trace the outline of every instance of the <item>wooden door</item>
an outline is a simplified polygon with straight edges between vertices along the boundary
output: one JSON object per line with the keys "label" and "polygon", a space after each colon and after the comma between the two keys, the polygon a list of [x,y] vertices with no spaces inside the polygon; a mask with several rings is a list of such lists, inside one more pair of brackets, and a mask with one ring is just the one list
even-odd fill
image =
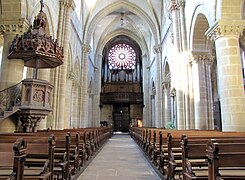
{"label": "wooden door", "polygon": [[129,132],[130,117],[129,112],[129,108],[127,107],[116,107],[114,113],[113,112],[114,127],[114,131],[117,132]]}

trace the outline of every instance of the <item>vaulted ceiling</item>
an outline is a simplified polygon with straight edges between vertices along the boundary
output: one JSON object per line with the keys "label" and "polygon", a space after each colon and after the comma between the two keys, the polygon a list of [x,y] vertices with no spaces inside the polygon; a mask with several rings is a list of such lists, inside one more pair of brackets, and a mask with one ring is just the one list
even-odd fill
{"label": "vaulted ceiling", "polygon": [[[99,0],[90,2],[92,0],[85,0],[83,5],[84,11],[83,10],[84,38],[85,42],[93,45],[93,49],[97,49],[99,45],[104,46],[108,41],[116,36],[120,35],[124,35],[128,36],[136,41],[142,49],[143,49],[147,52],[151,47],[160,42],[160,30],[162,22],[163,5],[164,5],[162,0],[130,0],[132,1],[120,0],[109,1]],[[91,4],[88,4],[89,1]]]}

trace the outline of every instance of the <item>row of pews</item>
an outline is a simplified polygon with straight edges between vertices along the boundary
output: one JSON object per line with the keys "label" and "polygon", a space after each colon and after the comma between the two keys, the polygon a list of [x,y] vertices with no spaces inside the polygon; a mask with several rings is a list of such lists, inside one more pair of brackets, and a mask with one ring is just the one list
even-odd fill
{"label": "row of pews", "polygon": [[101,127],[99,128],[82,128],[58,130],[45,130],[34,133],[0,133],[0,180],[22,180],[27,179],[33,180],[37,179],[42,180],[69,180],[81,171],[82,168],[85,167],[99,149],[112,135],[112,128]]}
{"label": "row of pews", "polygon": [[130,130],[131,137],[135,140],[144,151],[148,157],[166,180],[178,179],[189,180],[193,179],[208,180],[212,180],[231,179],[235,180],[241,179],[245,180],[245,132],[224,132],[209,130],[169,130],[157,128],[144,128],[132,127]]}

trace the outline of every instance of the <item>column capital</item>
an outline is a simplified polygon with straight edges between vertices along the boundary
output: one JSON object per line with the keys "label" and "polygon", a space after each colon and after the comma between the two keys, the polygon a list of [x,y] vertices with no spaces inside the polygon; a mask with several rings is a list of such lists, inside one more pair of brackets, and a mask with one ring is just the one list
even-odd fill
{"label": "column capital", "polygon": [[102,54],[98,54],[98,58],[103,58],[103,55]]}
{"label": "column capital", "polygon": [[245,28],[245,21],[243,20],[227,21],[229,20],[217,20],[214,25],[207,30],[206,33],[205,33],[208,39],[215,40],[219,38],[219,37],[226,36],[235,36],[239,37],[242,33],[244,28]]}
{"label": "column capital", "polygon": [[74,72],[70,71],[66,74],[66,78],[68,79],[75,80],[76,78],[76,76]]}
{"label": "column capital", "polygon": [[160,44],[156,45],[152,48],[154,48],[154,53],[156,53],[157,54],[162,52],[162,46],[163,45]]}
{"label": "column capital", "polygon": [[67,0],[66,6],[72,8],[72,10],[75,10],[76,5],[75,4],[74,0]]}
{"label": "column capital", "polygon": [[202,62],[210,64],[212,64],[212,63],[214,60],[214,56],[211,55],[210,52],[191,52],[190,57],[190,61],[189,61],[191,64],[194,63]]}
{"label": "column capital", "polygon": [[171,12],[175,10],[179,10],[180,6],[180,4],[176,1],[178,0],[170,0],[169,3],[168,8],[170,13]]}
{"label": "column capital", "polygon": [[0,32],[3,34],[24,34],[22,33],[27,32],[30,27],[30,25],[28,21],[25,19],[23,18],[18,21],[12,22],[14,21],[2,21],[0,24]]}
{"label": "column capital", "polygon": [[170,86],[170,82],[166,82],[168,81],[162,83],[163,90],[164,89],[170,89],[171,85]]}
{"label": "column capital", "polygon": [[185,6],[185,0],[180,0],[179,2],[180,8],[184,8]]}
{"label": "column capital", "polygon": [[90,53],[91,49],[91,46],[87,44],[83,44],[82,47],[83,52],[86,53]]}
{"label": "column capital", "polygon": [[60,0],[60,5],[66,7],[70,8],[69,7],[73,9],[71,10],[75,10],[76,5],[75,4],[74,0]]}
{"label": "column capital", "polygon": [[145,53],[143,56],[142,54],[142,59],[146,59],[147,57],[147,55]]}

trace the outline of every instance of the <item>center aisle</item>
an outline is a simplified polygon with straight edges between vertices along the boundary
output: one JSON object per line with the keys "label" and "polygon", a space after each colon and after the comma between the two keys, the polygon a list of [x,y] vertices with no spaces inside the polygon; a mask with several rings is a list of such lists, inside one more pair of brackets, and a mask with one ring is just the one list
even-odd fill
{"label": "center aisle", "polygon": [[157,174],[151,166],[144,156],[143,152],[139,149],[138,145],[134,141],[134,140],[130,138],[130,135],[114,135],[106,144],[80,176],[77,180],[161,180]]}

